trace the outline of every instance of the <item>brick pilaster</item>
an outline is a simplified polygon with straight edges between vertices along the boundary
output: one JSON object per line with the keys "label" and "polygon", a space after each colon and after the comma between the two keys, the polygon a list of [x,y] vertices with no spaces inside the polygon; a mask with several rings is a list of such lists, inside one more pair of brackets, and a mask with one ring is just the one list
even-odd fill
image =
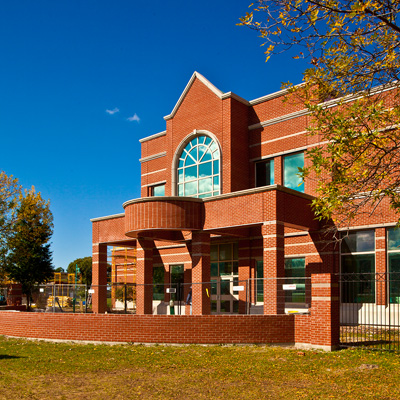
{"label": "brick pilaster", "polygon": [[246,312],[247,301],[250,301],[251,292],[251,282],[248,287],[247,285],[251,276],[251,268],[250,245],[250,240],[240,240],[238,249],[239,265],[238,277],[240,286],[244,286],[245,290],[239,292],[239,314],[245,314]]}
{"label": "brick pilaster", "polygon": [[278,278],[283,278],[285,274],[284,267],[284,226],[278,221],[269,221],[264,223],[262,228],[263,242],[264,284],[264,314],[279,314],[284,313],[285,299],[284,293],[282,289],[283,280]]}
{"label": "brick pilaster", "polygon": [[312,289],[311,310],[311,344],[315,347],[320,347],[330,351],[339,345],[340,337],[340,313],[339,292],[338,275],[325,273],[327,274],[313,274],[311,278]]}
{"label": "brick pilaster", "polygon": [[210,293],[210,285],[209,283],[211,279],[210,264],[210,235],[206,233],[196,231],[192,233],[192,284],[192,310],[194,315],[210,314],[211,310]]}
{"label": "brick pilaster", "polygon": [[154,241],[145,239],[138,239],[137,258],[137,265],[136,269],[137,273],[136,280],[137,285],[136,288],[136,314],[140,315],[147,314],[152,314],[153,288],[152,286],[153,282],[153,255]]}
{"label": "brick pilaster", "polygon": [[102,244],[94,243],[92,247],[92,289],[95,291],[92,294],[92,308],[94,313],[104,313],[107,308],[107,244]]}

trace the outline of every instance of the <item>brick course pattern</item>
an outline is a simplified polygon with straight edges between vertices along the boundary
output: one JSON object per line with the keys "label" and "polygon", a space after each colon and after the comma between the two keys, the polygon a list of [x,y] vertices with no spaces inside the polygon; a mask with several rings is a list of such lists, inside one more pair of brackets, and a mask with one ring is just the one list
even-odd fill
{"label": "brick course pattern", "polygon": [[[238,344],[265,343],[294,343],[296,338],[295,329],[298,318],[303,326],[305,317],[301,318],[293,315],[244,316],[232,315],[216,316],[212,315],[192,316],[165,316],[149,315],[133,316],[129,315],[81,314],[68,314],[30,313],[22,312],[18,313],[0,312],[0,334],[17,337],[35,338],[39,339],[120,342],[154,343],[219,344],[227,343]],[[308,344],[306,335],[298,333],[298,337]]]}

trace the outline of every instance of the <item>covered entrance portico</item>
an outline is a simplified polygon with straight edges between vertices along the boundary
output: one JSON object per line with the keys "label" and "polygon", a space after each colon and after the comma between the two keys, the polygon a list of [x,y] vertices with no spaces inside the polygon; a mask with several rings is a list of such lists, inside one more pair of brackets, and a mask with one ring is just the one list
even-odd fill
{"label": "covered entrance portico", "polygon": [[[214,313],[245,313],[250,289],[243,283],[255,276],[253,271],[260,270],[261,260],[264,280],[263,291],[269,295],[264,297],[263,314],[279,314],[284,312],[284,302],[275,278],[285,277],[284,261],[285,253],[285,227],[308,231],[319,230],[318,222],[314,220],[310,205],[312,197],[278,185],[274,185],[202,199],[179,197],[151,197],[132,200],[124,204],[125,213],[93,220],[93,285],[107,285],[107,245],[117,245],[137,246],[136,284],[136,314],[153,314],[153,269],[163,267],[165,272],[164,286],[169,287],[171,268],[175,265],[183,265],[183,300],[192,291],[192,315],[203,315]],[[93,310],[97,313],[105,312],[107,306],[103,289],[93,293]],[[165,292],[164,301],[169,302],[169,294]]]}

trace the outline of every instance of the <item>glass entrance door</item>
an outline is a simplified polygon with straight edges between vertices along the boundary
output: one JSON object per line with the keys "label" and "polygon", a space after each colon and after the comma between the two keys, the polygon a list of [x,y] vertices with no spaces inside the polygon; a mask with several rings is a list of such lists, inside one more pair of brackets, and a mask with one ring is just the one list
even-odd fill
{"label": "glass entrance door", "polygon": [[238,248],[237,243],[225,243],[221,244],[211,245],[211,313],[216,314],[238,313],[239,309],[239,293],[233,290],[234,286],[238,286]]}
{"label": "glass entrance door", "polygon": [[239,309],[239,292],[233,290],[233,286],[237,286],[237,277],[234,281],[230,278],[226,278],[216,277],[211,280],[211,312],[214,314],[219,314],[238,313]]}

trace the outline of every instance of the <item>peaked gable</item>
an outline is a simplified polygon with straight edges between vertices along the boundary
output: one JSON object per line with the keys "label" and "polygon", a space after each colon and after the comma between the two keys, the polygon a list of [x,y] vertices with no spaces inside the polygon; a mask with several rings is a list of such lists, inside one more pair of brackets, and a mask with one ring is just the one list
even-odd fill
{"label": "peaked gable", "polygon": [[248,105],[248,101],[245,100],[236,95],[231,92],[223,92],[215,86],[208,80],[202,75],[196,71],[195,71],[189,81],[181,95],[170,114],[164,117],[165,121],[173,118],[181,105],[196,79],[197,79],[201,82],[213,93],[220,99],[224,99],[228,97],[233,97],[237,100]]}

